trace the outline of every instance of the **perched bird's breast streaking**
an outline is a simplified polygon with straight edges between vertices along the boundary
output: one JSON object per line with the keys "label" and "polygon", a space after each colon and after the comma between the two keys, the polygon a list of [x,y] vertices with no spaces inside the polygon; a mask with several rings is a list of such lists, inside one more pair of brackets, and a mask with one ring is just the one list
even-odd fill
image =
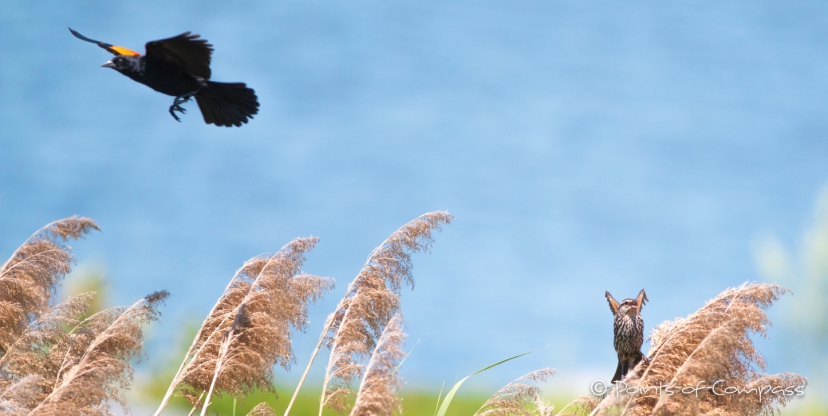
{"label": "perched bird's breast streaking", "polygon": [[114,69],[124,75],[161,93],[175,97],[173,105],[169,108],[169,112],[176,120],[181,121],[175,112],[186,113],[181,105],[194,97],[206,123],[221,126],[240,126],[258,113],[259,103],[254,91],[242,83],[223,83],[210,81],[211,73],[210,64],[213,48],[207,41],[189,32],[170,38],[146,43],[146,56],[129,49],[90,39],[71,29],[71,33],[79,39],[96,44],[117,56],[102,66]]}
{"label": "perched bird's breast streaking", "polygon": [[639,313],[631,316],[625,313],[619,313],[615,315],[614,324],[614,347],[618,354],[627,357],[634,357],[640,353],[640,349],[643,343],[643,333],[644,323]]}

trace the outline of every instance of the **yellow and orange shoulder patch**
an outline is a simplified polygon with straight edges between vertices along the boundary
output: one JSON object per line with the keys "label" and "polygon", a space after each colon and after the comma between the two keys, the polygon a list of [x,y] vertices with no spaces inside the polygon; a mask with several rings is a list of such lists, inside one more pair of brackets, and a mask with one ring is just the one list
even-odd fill
{"label": "yellow and orange shoulder patch", "polygon": [[111,53],[118,55],[136,56],[140,56],[141,54],[139,53],[123,47],[114,45],[112,45],[107,48]]}

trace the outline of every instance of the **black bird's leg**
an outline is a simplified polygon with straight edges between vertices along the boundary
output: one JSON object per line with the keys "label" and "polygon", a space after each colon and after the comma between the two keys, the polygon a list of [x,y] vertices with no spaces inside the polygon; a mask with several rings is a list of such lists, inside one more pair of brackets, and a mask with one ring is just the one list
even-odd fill
{"label": "black bird's leg", "polygon": [[175,110],[185,115],[186,111],[187,110],[180,106],[180,105],[190,100],[192,96],[196,94],[198,91],[193,92],[189,93],[176,97],[173,104],[169,109],[170,114],[172,115],[174,119],[180,122],[180,118],[175,114]]}

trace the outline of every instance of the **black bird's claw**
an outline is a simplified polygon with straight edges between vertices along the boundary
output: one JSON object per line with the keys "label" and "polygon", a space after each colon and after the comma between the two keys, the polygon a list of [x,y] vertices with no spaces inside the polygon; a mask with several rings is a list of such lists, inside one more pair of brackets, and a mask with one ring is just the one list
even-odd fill
{"label": "black bird's claw", "polygon": [[180,104],[190,101],[192,95],[186,96],[176,97],[173,104],[169,109],[170,113],[175,120],[180,122],[180,119],[175,113],[176,110],[182,114],[186,114],[186,109],[180,106]]}
{"label": "black bird's claw", "polygon": [[169,111],[172,116],[176,121],[181,122],[181,120],[175,113],[175,111],[180,111],[183,115],[186,111],[183,108],[178,105],[174,105],[169,108]]}

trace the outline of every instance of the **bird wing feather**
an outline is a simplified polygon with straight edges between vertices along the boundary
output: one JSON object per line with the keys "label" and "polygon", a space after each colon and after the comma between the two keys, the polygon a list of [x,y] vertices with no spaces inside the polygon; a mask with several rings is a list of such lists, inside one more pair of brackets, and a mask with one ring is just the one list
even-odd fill
{"label": "bird wing feather", "polygon": [[645,305],[648,300],[648,299],[644,290],[643,288],[638,295],[636,299],[636,304],[637,302],[639,313],[641,309],[644,305]]}
{"label": "bird wing feather", "polygon": [[617,314],[619,308],[619,304],[612,296],[607,290],[605,294],[613,315]]}
{"label": "bird wing feather", "polygon": [[210,65],[213,48],[206,39],[200,39],[200,35],[186,32],[177,36],[165,39],[148,42],[146,45],[146,56],[150,59],[156,59],[176,65],[182,68],[186,71],[192,74],[205,79],[210,79],[211,74]]}
{"label": "bird wing feather", "polygon": [[70,32],[76,37],[80,39],[88,42],[97,44],[100,47],[115,55],[140,56],[140,53],[131,50],[120,46],[114,45],[99,41],[91,39],[70,28],[69,27]]}

